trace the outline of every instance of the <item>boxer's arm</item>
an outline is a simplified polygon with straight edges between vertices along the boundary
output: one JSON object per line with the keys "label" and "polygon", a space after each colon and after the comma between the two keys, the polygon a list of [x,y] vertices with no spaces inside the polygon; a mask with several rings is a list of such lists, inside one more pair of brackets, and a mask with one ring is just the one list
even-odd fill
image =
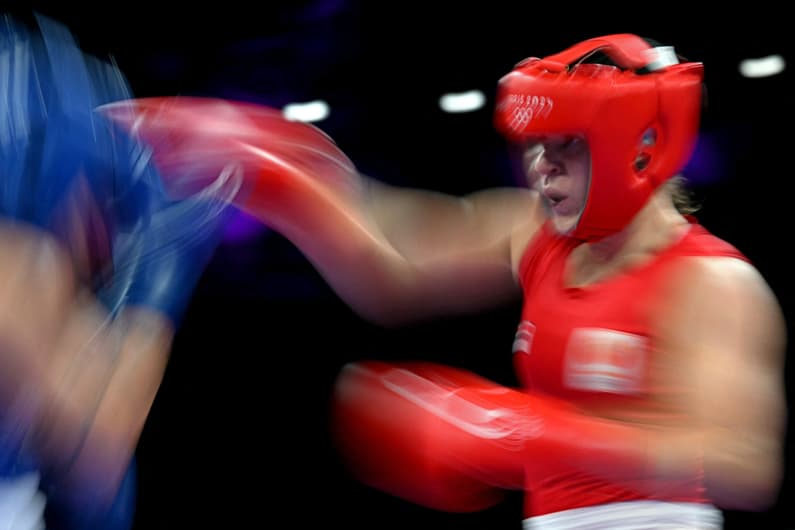
{"label": "boxer's arm", "polygon": [[222,100],[187,98],[146,98],[104,107],[103,112],[152,146],[153,158],[170,192],[179,196],[210,186],[215,182],[239,180],[240,189],[231,202],[288,238],[307,256],[338,294],[364,317],[384,323],[424,317],[444,312],[476,310],[518,292],[512,269],[523,247],[516,241],[527,241],[543,220],[537,196],[524,189],[491,190],[464,198],[390,187],[362,177],[331,139],[312,126],[285,120],[277,110]]}
{"label": "boxer's arm", "polygon": [[[709,497],[721,507],[757,509],[769,502],[780,472],[780,423],[772,432],[760,433],[737,421],[732,432],[716,418],[699,418],[655,425],[614,420],[589,414],[565,402],[500,386],[461,369],[430,363],[401,363],[365,362],[345,366],[335,384],[332,400],[332,425],[337,448],[354,475],[367,484],[421,505],[448,511],[470,511],[484,508],[500,500],[500,488],[526,488],[573,472],[600,477],[654,498],[696,498],[702,495],[702,474],[706,472]],[[732,378],[751,378],[738,385],[741,399],[761,381],[752,374],[733,373]],[[766,413],[780,414],[781,409],[755,411],[757,422],[776,424],[782,417],[769,418]],[[731,403],[748,413],[747,404]],[[690,403],[691,409],[701,403],[696,399]],[[718,375],[716,382],[726,384],[726,380]],[[727,417],[727,410],[717,410],[721,416]]]}
{"label": "boxer's arm", "polygon": [[0,228],[0,247],[5,257],[0,266],[0,396],[5,422],[15,422],[14,428],[26,433],[22,442],[39,459],[48,487],[53,484],[59,496],[75,496],[91,501],[79,508],[88,510],[90,506],[100,510],[112,502],[119,482],[127,470],[145,419],[161,380],[168,356],[173,330],[166,316],[155,311],[127,308],[114,320],[108,318],[107,310],[87,291],[80,287],[69,254],[50,236],[24,226],[1,223]]}
{"label": "boxer's arm", "polygon": [[72,491],[75,498],[90,499],[89,505],[97,507],[109,506],[114,499],[120,482],[126,473],[165,371],[174,331],[168,318],[155,311],[142,308],[127,308],[113,320],[107,320],[108,314],[101,305],[88,295],[70,308],[52,353],[44,368],[44,384],[40,389],[44,397],[34,441],[57,488],[63,492]]}
{"label": "boxer's arm", "polygon": [[307,203],[306,211],[309,215],[294,218],[291,225],[283,227],[284,234],[300,248],[340,296],[362,314],[381,323],[390,323],[442,314],[470,312],[499,303],[518,293],[513,267],[523,249],[514,245],[519,233],[533,232],[539,226],[537,198],[524,189],[495,189],[459,197],[424,191],[392,187],[373,181],[366,181],[365,191],[357,204],[349,205],[329,203],[327,212]]}
{"label": "boxer's arm", "polygon": [[740,260],[725,258],[693,258],[674,277],[677,287],[672,291],[667,308],[661,313],[660,334],[664,351],[674,355],[675,362],[669,369],[694,391],[684,396],[680,406],[690,414],[694,428],[688,434],[661,440],[668,460],[659,462],[663,469],[674,470],[677,465],[697,456],[693,451],[702,443],[707,495],[718,505],[727,509],[756,510],[764,509],[775,501],[782,477],[782,457],[786,411],[783,362],[786,345],[786,329],[780,307],[771,290],[757,270]]}

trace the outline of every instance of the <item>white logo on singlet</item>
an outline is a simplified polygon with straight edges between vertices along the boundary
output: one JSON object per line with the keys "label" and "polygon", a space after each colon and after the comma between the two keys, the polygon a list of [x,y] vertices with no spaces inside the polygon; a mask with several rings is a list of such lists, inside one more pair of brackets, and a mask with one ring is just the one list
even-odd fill
{"label": "white logo on singlet", "polygon": [[632,394],[640,391],[649,343],[645,337],[607,329],[595,328],[581,328],[573,331],[566,349],[564,363],[564,383],[568,388],[624,394]]}
{"label": "white logo on singlet", "polygon": [[519,324],[512,347],[512,351],[514,354],[519,353],[530,354],[533,340],[536,330],[536,325],[527,320],[523,320]]}

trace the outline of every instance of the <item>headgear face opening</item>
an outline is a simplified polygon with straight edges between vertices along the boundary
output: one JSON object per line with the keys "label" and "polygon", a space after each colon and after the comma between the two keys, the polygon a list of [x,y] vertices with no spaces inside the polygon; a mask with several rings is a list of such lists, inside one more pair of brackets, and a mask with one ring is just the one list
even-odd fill
{"label": "headgear face opening", "polygon": [[[683,168],[692,154],[697,139],[702,96],[703,64],[698,62],[679,63],[671,47],[652,48],[642,37],[630,34],[616,34],[587,40],[543,59],[532,57],[523,61],[499,81],[494,126],[511,141],[523,142],[534,137],[554,134],[583,136],[591,150],[591,180],[583,212],[570,235],[581,240],[597,240],[623,229],[648,200],[654,191]],[[603,53],[618,66],[580,62],[595,52]]]}

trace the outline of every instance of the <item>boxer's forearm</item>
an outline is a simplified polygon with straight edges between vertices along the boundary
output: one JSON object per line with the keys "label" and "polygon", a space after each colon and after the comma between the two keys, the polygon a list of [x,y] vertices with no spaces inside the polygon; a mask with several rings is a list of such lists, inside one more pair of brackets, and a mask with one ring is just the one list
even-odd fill
{"label": "boxer's forearm", "polygon": [[524,213],[534,204],[527,194],[515,189],[496,189],[464,197],[393,187],[362,177],[361,195],[355,198],[298,190],[287,216],[274,220],[274,226],[303,252],[338,294],[365,318],[388,325],[444,314],[464,313],[501,303],[519,294],[511,267],[509,228],[515,222],[511,216],[520,211]]}
{"label": "boxer's forearm", "polygon": [[[109,349],[97,353],[92,359],[76,358],[69,368],[76,375],[64,376],[62,372],[52,383],[48,401],[42,415],[37,441],[59,483],[91,493],[97,500],[111,502],[129,464],[163,376],[169,354],[173,331],[167,319],[157,313],[140,309],[127,309],[111,324],[115,329],[107,331],[112,338],[105,342]],[[91,328],[85,328],[85,335],[91,334]]]}

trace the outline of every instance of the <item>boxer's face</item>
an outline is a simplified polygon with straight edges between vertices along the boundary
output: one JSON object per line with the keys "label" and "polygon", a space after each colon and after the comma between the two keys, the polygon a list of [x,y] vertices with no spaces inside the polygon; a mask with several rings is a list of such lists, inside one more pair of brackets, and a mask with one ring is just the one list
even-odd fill
{"label": "boxer's face", "polygon": [[545,137],[529,145],[525,152],[524,160],[529,185],[541,194],[556,229],[563,234],[574,228],[583,210],[587,196],[590,179],[590,154],[586,141],[581,138],[570,136],[554,135]]}

